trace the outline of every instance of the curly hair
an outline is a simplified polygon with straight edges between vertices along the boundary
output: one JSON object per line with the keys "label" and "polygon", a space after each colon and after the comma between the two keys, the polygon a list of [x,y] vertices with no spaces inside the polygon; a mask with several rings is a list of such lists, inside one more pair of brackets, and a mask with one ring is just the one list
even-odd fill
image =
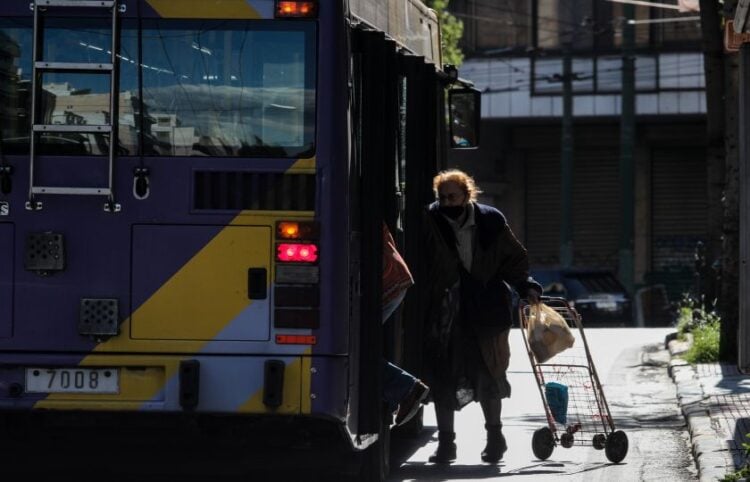
{"label": "curly hair", "polygon": [[463,191],[468,197],[470,201],[475,202],[479,193],[483,192],[478,187],[472,177],[463,171],[456,169],[449,169],[438,173],[433,179],[433,190],[436,197],[438,196],[438,188],[444,183],[450,181],[457,183]]}

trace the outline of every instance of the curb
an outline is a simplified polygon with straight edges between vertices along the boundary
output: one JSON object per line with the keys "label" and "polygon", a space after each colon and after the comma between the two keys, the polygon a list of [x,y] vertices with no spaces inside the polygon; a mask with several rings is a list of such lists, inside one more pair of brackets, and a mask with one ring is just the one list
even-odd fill
{"label": "curb", "polygon": [[669,341],[669,336],[666,343],[671,357],[668,367],[668,373],[676,385],[678,402],[681,410],[686,420],[691,439],[692,451],[698,470],[700,482],[715,482],[725,476],[728,472],[728,467],[734,466],[731,456],[719,440],[717,434],[712,425],[709,406],[704,402],[709,398],[704,395],[702,386],[692,365],[677,356],[685,352],[690,345],[690,339],[686,342],[675,340]]}

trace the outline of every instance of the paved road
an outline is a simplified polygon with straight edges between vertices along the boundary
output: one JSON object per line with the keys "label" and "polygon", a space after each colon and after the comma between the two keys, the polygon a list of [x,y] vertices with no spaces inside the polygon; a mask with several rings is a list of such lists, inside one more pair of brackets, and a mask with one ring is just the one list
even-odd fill
{"label": "paved road", "polygon": [[519,332],[515,329],[511,339],[513,355],[509,372],[514,396],[505,403],[503,413],[504,429],[509,445],[505,458],[498,466],[483,465],[479,455],[485,443],[482,414],[478,404],[468,405],[457,417],[458,460],[450,466],[428,464],[427,459],[436,446],[436,429],[432,406],[426,411],[424,432],[418,440],[400,443],[401,459],[393,460],[390,481],[461,481],[492,480],[499,477],[536,482],[542,480],[609,481],[686,481],[697,480],[694,462],[690,454],[684,420],[677,407],[674,387],[666,372],[667,353],[663,349],[663,340],[669,329],[587,329],[586,333],[596,369],[601,378],[616,426],[627,433],[631,449],[622,464],[610,464],[604,453],[589,446],[557,447],[550,458],[543,462],[536,459],[531,451],[531,437],[534,430],[545,425],[543,406]]}

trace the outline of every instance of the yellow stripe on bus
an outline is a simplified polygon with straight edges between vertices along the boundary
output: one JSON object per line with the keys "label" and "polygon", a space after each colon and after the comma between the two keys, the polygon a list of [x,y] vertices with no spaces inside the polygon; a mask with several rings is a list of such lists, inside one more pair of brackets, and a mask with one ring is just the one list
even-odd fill
{"label": "yellow stripe on bus", "polygon": [[247,295],[247,267],[264,267],[270,272],[271,244],[271,227],[259,227],[229,226],[225,228],[216,236],[170,279],[155,292],[133,315],[131,325],[133,338],[193,340],[213,340],[227,325],[238,317],[252,302]]}
{"label": "yellow stripe on bus", "polygon": [[147,2],[162,18],[189,18],[212,19],[258,19],[262,17],[255,8],[248,4],[246,0],[147,0]]}
{"label": "yellow stripe on bus", "polygon": [[313,158],[298,159],[286,172],[295,171],[310,171],[314,172],[316,165],[316,157],[311,157]]}

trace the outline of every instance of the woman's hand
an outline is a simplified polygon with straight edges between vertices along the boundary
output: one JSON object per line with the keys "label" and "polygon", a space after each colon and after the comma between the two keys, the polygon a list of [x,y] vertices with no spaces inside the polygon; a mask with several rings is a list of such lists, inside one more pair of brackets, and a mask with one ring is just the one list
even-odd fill
{"label": "woman's hand", "polygon": [[532,305],[538,304],[542,295],[537,289],[533,288],[529,288],[527,291],[526,298],[529,304]]}

